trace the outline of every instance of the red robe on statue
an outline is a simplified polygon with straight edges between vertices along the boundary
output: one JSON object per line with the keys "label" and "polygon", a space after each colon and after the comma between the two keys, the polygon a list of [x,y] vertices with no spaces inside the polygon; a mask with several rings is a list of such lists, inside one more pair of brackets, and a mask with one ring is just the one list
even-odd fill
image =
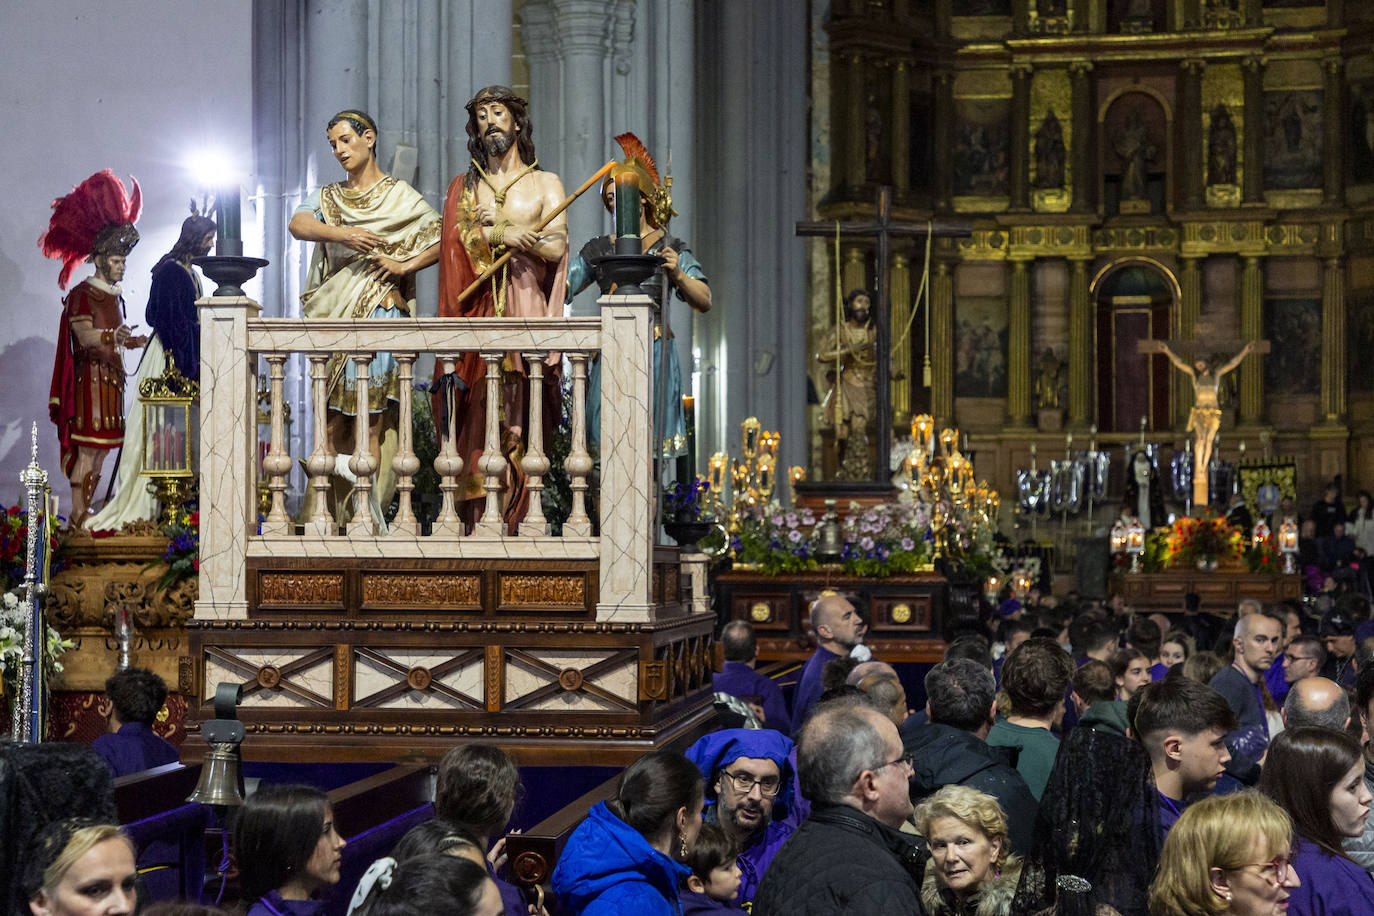
{"label": "red robe on statue", "polygon": [[[568,260],[567,250],[557,264],[520,252],[469,298],[459,303],[458,296],[496,259],[481,233],[473,194],[464,195],[465,175],[458,175],[448,187],[443,214],[439,268],[438,317],[496,317],[499,288],[505,317],[560,317],[562,312]],[[485,491],[478,463],[485,447],[486,397],[485,365],[477,351],[464,353],[456,370],[467,391],[453,393],[456,422],[456,448],[464,463],[458,495],[465,520],[471,525],[481,513]],[[500,440],[508,465],[502,493],[503,517],[512,535],[528,510],[529,494],[520,461],[525,452],[525,435],[516,433],[528,429],[529,414],[527,372],[524,360],[514,352],[504,359],[502,377],[503,407],[500,417]],[[550,354],[543,384],[543,449],[547,456],[561,417],[560,354]],[[443,437],[444,393],[438,391],[432,396],[436,430]],[[436,380],[442,373],[442,365],[436,365]]]}
{"label": "red robe on statue", "polygon": [[58,337],[58,344],[50,390],[49,415],[57,427],[63,472],[70,475],[78,447],[112,450],[122,445],[124,434],[124,399],[125,371],[119,351],[113,343],[103,343],[87,348],[82,347],[71,330],[70,323],[73,318],[90,318],[96,330],[118,329],[123,322],[122,300],[118,294],[98,287],[88,279],[73,288],[65,299]]}

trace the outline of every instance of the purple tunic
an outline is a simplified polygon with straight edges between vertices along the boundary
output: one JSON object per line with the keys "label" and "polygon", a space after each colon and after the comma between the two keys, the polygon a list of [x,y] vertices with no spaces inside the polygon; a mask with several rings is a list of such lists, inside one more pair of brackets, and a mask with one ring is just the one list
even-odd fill
{"label": "purple tunic", "polygon": [[750,697],[759,697],[765,714],[765,726],[787,735],[791,734],[791,720],[781,690],[773,680],[757,672],[748,663],[726,661],[722,671],[713,676],[713,691],[726,693],[739,698]]}
{"label": "purple tunic", "polygon": [[1281,653],[1264,673],[1264,682],[1271,696],[1277,704],[1281,706],[1291,686],[1285,679],[1285,667],[1286,663]]}
{"label": "purple tunic", "polygon": [[799,729],[804,722],[807,711],[813,706],[823,692],[822,675],[826,664],[840,656],[822,647],[818,647],[816,651],[804,666],[794,695],[791,720],[794,730]]}
{"label": "purple tunic", "polygon": [[703,893],[698,893],[683,889],[679,895],[683,916],[700,916],[700,914],[723,914],[723,916],[747,916],[746,911],[738,907],[732,902],[724,902],[716,900]]}
{"label": "purple tunic", "polygon": [[150,726],[140,723],[124,723],[117,732],[103,734],[93,742],[92,747],[109,765],[115,777],[137,772],[179,761],[179,753],[176,747],[154,733]]}
{"label": "purple tunic", "polygon": [[1374,877],[1346,857],[1329,855],[1314,843],[1304,838],[1300,838],[1298,852],[1294,863],[1301,885],[1291,889],[1290,912],[1296,916],[1365,916],[1374,912]]}
{"label": "purple tunic", "polygon": [[740,852],[737,859],[741,872],[741,883],[736,901],[742,904],[751,902],[761,883],[765,872],[778,852],[796,828],[796,824],[785,821],[775,821],[769,823],[756,840]]}

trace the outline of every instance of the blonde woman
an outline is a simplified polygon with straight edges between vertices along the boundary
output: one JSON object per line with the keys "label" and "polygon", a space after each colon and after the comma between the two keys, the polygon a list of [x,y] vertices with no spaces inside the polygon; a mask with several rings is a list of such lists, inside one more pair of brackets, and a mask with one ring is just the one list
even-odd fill
{"label": "blonde woman", "polygon": [[119,827],[83,819],[70,819],[47,825],[34,839],[25,862],[22,888],[33,916],[131,916],[136,906],[136,866],[133,845]]}
{"label": "blonde woman", "polygon": [[1207,797],[1188,807],[1168,834],[1155,878],[1150,887],[1149,902],[1151,916],[1210,916],[1227,913],[1236,916],[1279,916],[1287,912],[1290,892],[1301,883],[1291,861],[1297,840],[1291,819],[1281,807],[1257,791],[1248,790],[1233,794]]}
{"label": "blonde woman", "polygon": [[1021,860],[1010,853],[1007,819],[995,798],[982,792],[961,785],[947,785],[929,796],[916,808],[914,820],[918,831],[927,840],[932,858],[926,870],[921,896],[926,912],[931,916],[1002,916],[1009,913],[1021,870]]}

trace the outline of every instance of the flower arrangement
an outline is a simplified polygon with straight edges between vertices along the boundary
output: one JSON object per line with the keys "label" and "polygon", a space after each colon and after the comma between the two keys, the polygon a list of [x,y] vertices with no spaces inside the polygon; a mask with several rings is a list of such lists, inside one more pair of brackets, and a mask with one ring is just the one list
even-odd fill
{"label": "flower arrangement", "polygon": [[908,573],[917,571],[930,563],[930,545],[927,540],[930,530],[929,514],[923,502],[909,503],[882,503],[863,510],[857,503],[851,503],[849,515],[844,518],[842,525],[845,541],[842,557],[846,573],[858,576],[885,576],[894,573]]}
{"label": "flower arrangement", "polygon": [[1247,570],[1252,573],[1279,574],[1282,570],[1283,562],[1277,546],[1277,540],[1272,534],[1263,538],[1257,543],[1244,543],[1242,549],[1242,559]]}
{"label": "flower arrangement", "polygon": [[678,481],[664,494],[663,516],[664,520],[685,522],[696,521],[707,521],[714,518],[714,513],[703,497],[709,488],[707,481],[699,475],[691,481]]}
{"label": "flower arrangement", "polygon": [[1178,519],[1164,534],[1169,562],[1176,566],[1191,566],[1200,561],[1207,562],[1234,561],[1242,556],[1242,534],[1220,517],[1208,512],[1200,518],[1183,517]]}
{"label": "flower arrangement", "polygon": [[[737,529],[730,537],[729,546],[734,552],[736,565],[756,567],[768,575],[798,572],[819,567],[814,556],[817,520],[811,509],[783,509],[776,501],[764,506],[748,506],[741,512]],[[720,535],[712,534],[712,540]]]}
{"label": "flower arrangement", "polygon": [[[5,508],[0,516],[0,578],[0,588],[7,590],[16,588],[24,582],[26,574],[28,531],[28,513],[19,504]],[[57,557],[59,543],[55,533],[50,536],[49,553],[51,567],[55,572],[59,567]]]}
{"label": "flower arrangement", "polygon": [[165,590],[183,579],[199,574],[199,526],[198,509],[182,510],[174,521],[164,526],[163,531],[170,540],[160,561],[149,564],[150,568],[160,562],[166,565],[166,569],[156,583],[157,590]]}
{"label": "flower arrangement", "polygon": [[[16,589],[0,594],[0,677],[3,681],[4,693],[13,699],[17,693],[17,682],[23,653],[25,633],[28,625],[27,616]],[[55,629],[47,627],[46,660],[48,674],[53,675],[60,674],[63,669],[61,656],[74,645],[71,640],[63,639]]]}

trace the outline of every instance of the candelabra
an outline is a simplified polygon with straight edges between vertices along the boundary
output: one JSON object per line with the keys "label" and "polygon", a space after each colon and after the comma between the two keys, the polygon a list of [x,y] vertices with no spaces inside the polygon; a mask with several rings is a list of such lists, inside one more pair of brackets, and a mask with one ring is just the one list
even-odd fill
{"label": "candelabra", "polygon": [[912,419],[911,448],[906,465],[906,475],[913,498],[930,506],[930,520],[934,542],[934,557],[940,558],[968,547],[975,532],[996,526],[1000,505],[1000,495],[984,480],[976,481],[973,462],[958,449],[959,438],[958,429],[946,428],[935,435],[935,424],[929,415],[922,414]]}

